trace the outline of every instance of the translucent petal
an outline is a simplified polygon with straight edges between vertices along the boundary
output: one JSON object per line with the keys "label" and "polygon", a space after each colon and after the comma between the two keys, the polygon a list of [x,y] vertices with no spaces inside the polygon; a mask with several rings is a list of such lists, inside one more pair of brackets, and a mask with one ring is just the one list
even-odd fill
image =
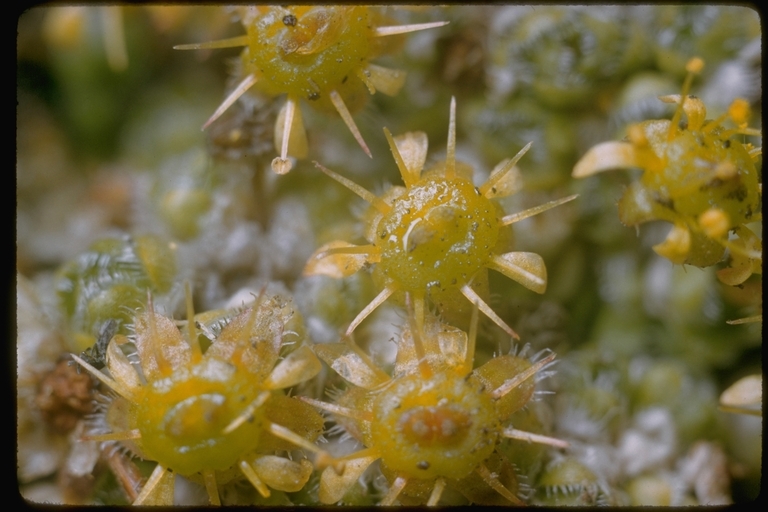
{"label": "translucent petal", "polygon": [[367,389],[372,389],[389,380],[388,376],[368,361],[360,354],[347,344],[341,343],[315,345],[314,349],[319,358],[324,361],[343,378],[354,385]]}
{"label": "translucent petal", "polygon": [[581,178],[593,175],[602,172],[616,169],[632,167],[641,167],[638,156],[633,145],[625,142],[616,142],[612,141],[599,144],[590,149],[576,164],[571,175],[576,178]]}
{"label": "translucent petal", "polygon": [[547,273],[545,264],[542,257],[536,253],[522,252],[511,252],[498,256],[494,256],[488,267],[500,272],[531,290],[537,293],[543,294],[546,290],[547,282]]}
{"label": "translucent petal", "polygon": [[326,275],[335,278],[341,278],[349,276],[355,273],[365,265],[368,259],[368,254],[351,254],[347,253],[323,254],[332,249],[345,248],[354,248],[356,246],[347,242],[341,241],[332,241],[320,247],[309,259],[305,267],[303,272],[305,276],[320,275]]}
{"label": "translucent petal", "polygon": [[150,476],[137,499],[134,501],[133,505],[169,506],[173,504],[175,474],[171,471],[159,464],[158,464]]}
{"label": "translucent petal", "polygon": [[283,457],[267,455],[257,457],[251,462],[251,466],[262,481],[272,488],[278,490],[288,492],[296,492],[302,489],[308,480],[313,470],[312,464],[306,459],[296,462]]}
{"label": "translucent petal", "polygon": [[344,470],[341,475],[337,474],[333,467],[329,467],[324,470],[321,476],[319,494],[320,501],[325,504],[332,504],[341,500],[354,483],[358,480],[367,467],[379,457],[377,456],[367,456],[347,461]]}
{"label": "translucent petal", "polygon": [[428,145],[428,141],[426,133],[419,131],[415,132],[409,132],[394,137],[394,141],[406,167],[410,175],[417,181],[424,166],[426,160]]}
{"label": "translucent petal", "polygon": [[304,345],[288,355],[283,360],[279,362],[263,385],[268,389],[282,389],[290,387],[309,379],[318,374],[321,369],[321,363],[309,347]]}
{"label": "translucent petal", "polygon": [[389,96],[395,96],[401,89],[405,82],[406,76],[406,72],[401,70],[383,67],[373,64],[368,64],[367,68],[361,72],[367,79],[366,84],[370,83],[375,89]]}
{"label": "translucent petal", "polygon": [[106,357],[106,364],[110,373],[117,382],[134,392],[138,390],[141,386],[141,382],[138,374],[126,355],[122,351],[118,345],[122,342],[128,342],[127,338],[121,335],[117,335],[108,345]]}

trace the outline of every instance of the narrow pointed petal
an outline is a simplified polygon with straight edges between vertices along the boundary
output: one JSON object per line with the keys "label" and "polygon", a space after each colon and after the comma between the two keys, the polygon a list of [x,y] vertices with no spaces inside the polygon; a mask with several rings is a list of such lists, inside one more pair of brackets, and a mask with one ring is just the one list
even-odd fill
{"label": "narrow pointed petal", "polygon": [[193,43],[177,45],[172,49],[181,50],[216,49],[230,48],[235,47],[242,47],[248,45],[248,39],[247,35],[244,35],[231,38],[201,43]]}
{"label": "narrow pointed petal", "polygon": [[138,497],[141,484],[144,478],[136,465],[126,454],[119,450],[109,450],[108,453],[101,455],[106,458],[108,465],[126,496],[129,502],[133,503]]}
{"label": "narrow pointed petal", "polygon": [[134,400],[133,394],[129,388],[123,386],[113,379],[109,377],[74,354],[70,354],[73,359],[81,366],[87,370],[93,376],[109,387],[114,391],[124,398],[130,401]]}
{"label": "narrow pointed petal", "polygon": [[499,197],[505,197],[514,194],[522,188],[522,179],[520,175],[519,169],[516,168],[516,164],[529,149],[532,145],[532,141],[524,147],[511,159],[504,160],[497,165],[492,172],[488,180],[479,189],[481,194],[488,198]]}
{"label": "narrow pointed petal", "polygon": [[382,500],[379,504],[381,506],[389,506],[393,505],[399,495],[408,483],[408,478],[401,475],[398,475],[392,484],[389,490]]}
{"label": "narrow pointed petal", "polygon": [[477,305],[480,310],[500,327],[508,334],[515,339],[520,339],[518,334],[497,315],[480,297],[469,285],[464,285],[461,289],[463,295],[473,303]]}
{"label": "narrow pointed petal", "polygon": [[84,435],[79,439],[82,441],[96,441],[100,442],[105,441],[119,441],[137,439],[141,439],[141,432],[137,429],[132,430],[108,433],[106,434]]}
{"label": "narrow pointed petal", "polygon": [[376,27],[374,30],[374,37],[380,37],[392,35],[402,34],[439,27],[447,25],[450,21],[442,21],[438,22],[432,22],[426,23],[405,25]]}
{"label": "narrow pointed petal", "polygon": [[537,293],[543,294],[546,290],[547,284],[547,272],[545,264],[542,257],[536,253],[524,252],[511,252],[498,256],[494,255],[488,265],[488,267],[501,273],[531,290]]}
{"label": "narrow pointed petal", "polygon": [[550,355],[534,364],[525,370],[519,373],[512,378],[506,381],[500,386],[492,392],[492,397],[496,399],[504,396],[548,365],[555,359],[556,355],[555,353],[551,353]]}
{"label": "narrow pointed petal", "polygon": [[266,389],[285,389],[312,378],[320,372],[322,365],[310,348],[304,345],[292,352],[278,363],[270,375],[263,384]]}
{"label": "narrow pointed petal", "polygon": [[316,454],[315,467],[325,467],[333,464],[338,461],[328,453],[306,439],[287,428],[272,422],[266,422],[265,429],[274,436],[289,442],[306,451]]}
{"label": "narrow pointed petal", "polygon": [[354,137],[360,146],[367,155],[372,158],[372,155],[352,117],[343,100],[336,90],[330,91],[330,97],[331,101]]}
{"label": "narrow pointed petal", "polygon": [[244,460],[240,460],[238,464],[241,471],[262,497],[267,498],[271,495],[270,490],[257,474],[248,462]]}
{"label": "narrow pointed petal", "polygon": [[762,314],[731,320],[726,321],[727,324],[732,325],[738,325],[748,323],[755,323],[762,322],[763,320]]}
{"label": "narrow pointed petal", "polygon": [[169,506],[173,505],[174,484],[175,474],[159,463],[153,471],[133,505],[148,505]]}
{"label": "narrow pointed petal", "polygon": [[244,94],[247,90],[257,82],[257,77],[253,74],[248,74],[241,82],[225,99],[203,126],[201,130],[204,130],[224,113],[230,106],[236,102],[238,98]]}
{"label": "narrow pointed petal", "polygon": [[191,352],[193,363],[197,363],[202,358],[202,351],[199,342],[194,319],[195,317],[190,281],[185,281],[185,293],[187,316],[187,339]]}
{"label": "narrow pointed petal", "polygon": [[397,289],[388,286],[384,288],[380,294],[371,301],[357,316],[352,322],[345,333],[348,337],[353,332],[355,328],[393,293]]}
{"label": "narrow pointed petal", "polygon": [[414,298],[413,311],[412,309],[411,298],[411,293],[405,293],[405,304],[407,312],[407,322],[411,337],[415,357],[421,378],[425,380],[432,378],[433,372],[426,357],[427,353],[425,341],[424,318],[424,295],[418,295]]}
{"label": "narrow pointed petal", "polygon": [[220,506],[221,504],[216,480],[215,471],[211,470],[202,471],[204,482],[205,487],[209,497],[209,503],[214,506]]}
{"label": "narrow pointed petal", "polygon": [[536,215],[543,212],[578,198],[578,194],[574,194],[563,198],[547,202],[547,203],[531,208],[525,210],[521,212],[503,217],[500,221],[500,225],[508,225]]}
{"label": "narrow pointed petal", "polygon": [[391,210],[391,206],[364,188],[348,179],[326,168],[317,162],[315,160],[314,165],[327,175],[347,188],[373,206],[380,212],[386,214]]}
{"label": "narrow pointed petal", "polygon": [[477,467],[476,471],[491,488],[511,502],[517,505],[524,506],[525,504],[510,491],[505,487],[501,483],[495,475],[489,471],[489,469],[482,463]]}
{"label": "narrow pointed petal", "polygon": [[251,419],[254,412],[265,403],[269,398],[271,394],[267,391],[263,391],[229,424],[222,432],[225,435],[230,434],[243,424]]}
{"label": "narrow pointed petal", "polygon": [[571,445],[566,441],[551,437],[527,432],[511,428],[507,428],[502,431],[502,436],[507,438],[520,440],[553,446],[557,448],[567,448]]}
{"label": "narrow pointed petal", "polygon": [[450,106],[449,127],[447,147],[447,154],[445,166],[445,177],[452,180],[455,175],[455,157],[456,135],[456,104],[455,97],[452,96]]}
{"label": "narrow pointed petal", "polygon": [[474,364],[474,358],[476,346],[477,331],[479,316],[479,308],[477,304],[472,304],[474,305],[471,318],[466,348],[462,364],[463,369],[463,373],[468,374],[471,372]]}
{"label": "narrow pointed petal", "polygon": [[440,477],[436,479],[436,480],[428,501],[426,506],[436,506],[439,501],[446,484],[445,478]]}
{"label": "narrow pointed petal", "polygon": [[369,411],[361,411],[314,399],[304,396],[298,396],[297,398],[301,401],[312,406],[335,415],[354,419],[358,421],[367,421],[369,422],[373,420],[373,413]]}

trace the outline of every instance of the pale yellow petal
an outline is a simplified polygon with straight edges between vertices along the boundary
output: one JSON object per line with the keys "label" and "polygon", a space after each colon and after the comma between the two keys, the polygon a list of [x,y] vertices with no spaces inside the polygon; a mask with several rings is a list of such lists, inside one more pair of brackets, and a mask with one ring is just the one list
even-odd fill
{"label": "pale yellow petal", "polygon": [[633,145],[625,142],[616,142],[612,141],[598,144],[589,150],[576,164],[571,175],[576,178],[582,178],[606,171],[611,170],[632,167],[641,167],[638,156]]}
{"label": "pale yellow petal", "polygon": [[542,257],[536,253],[524,252],[512,252],[493,257],[488,267],[498,271],[529,289],[537,293],[543,294],[546,290],[547,282],[547,273],[545,264]]}
{"label": "pale yellow petal", "polygon": [[321,476],[320,482],[319,497],[321,503],[328,504],[332,504],[341,500],[372,462],[379,458],[378,456],[367,456],[347,461],[343,472],[339,476],[333,467],[329,467],[324,470]]}
{"label": "pale yellow petal", "polygon": [[350,248],[354,248],[358,246],[342,241],[332,241],[319,248],[309,259],[305,267],[303,272],[305,276],[320,275],[326,275],[335,278],[341,278],[349,276],[360,270],[366,263],[368,259],[368,254],[340,253],[328,253],[331,249]]}
{"label": "pale yellow petal", "polygon": [[388,376],[350,346],[344,343],[316,344],[314,348],[316,355],[328,364],[333,370],[350,383],[365,389],[372,389],[389,380]]}
{"label": "pale yellow petal", "polygon": [[296,492],[302,489],[308,480],[313,470],[312,464],[306,459],[296,462],[283,457],[269,455],[257,456],[252,462],[251,466],[261,480],[272,489],[287,492]]}
{"label": "pale yellow petal", "polygon": [[305,345],[292,352],[277,364],[270,375],[264,383],[264,387],[268,389],[282,389],[290,387],[312,378],[319,373],[322,367],[320,362],[312,351],[308,346]]}

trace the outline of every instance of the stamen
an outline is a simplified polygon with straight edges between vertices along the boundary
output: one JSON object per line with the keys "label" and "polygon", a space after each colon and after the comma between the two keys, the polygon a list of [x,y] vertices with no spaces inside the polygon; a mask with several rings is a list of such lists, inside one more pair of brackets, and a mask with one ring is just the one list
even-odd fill
{"label": "stamen", "polygon": [[683,112],[685,102],[693,80],[694,75],[699,73],[704,66],[704,62],[701,58],[695,57],[688,61],[686,66],[687,74],[682,89],[680,100],[674,114],[669,128],[667,141],[671,142],[678,127],[679,122]]}
{"label": "stamen", "polygon": [[286,103],[286,107],[282,138],[281,151],[279,159],[273,160],[272,165],[273,170],[279,174],[284,174],[291,170],[291,162],[287,159],[288,151],[288,147],[295,111],[297,107],[296,99],[289,94]]}

